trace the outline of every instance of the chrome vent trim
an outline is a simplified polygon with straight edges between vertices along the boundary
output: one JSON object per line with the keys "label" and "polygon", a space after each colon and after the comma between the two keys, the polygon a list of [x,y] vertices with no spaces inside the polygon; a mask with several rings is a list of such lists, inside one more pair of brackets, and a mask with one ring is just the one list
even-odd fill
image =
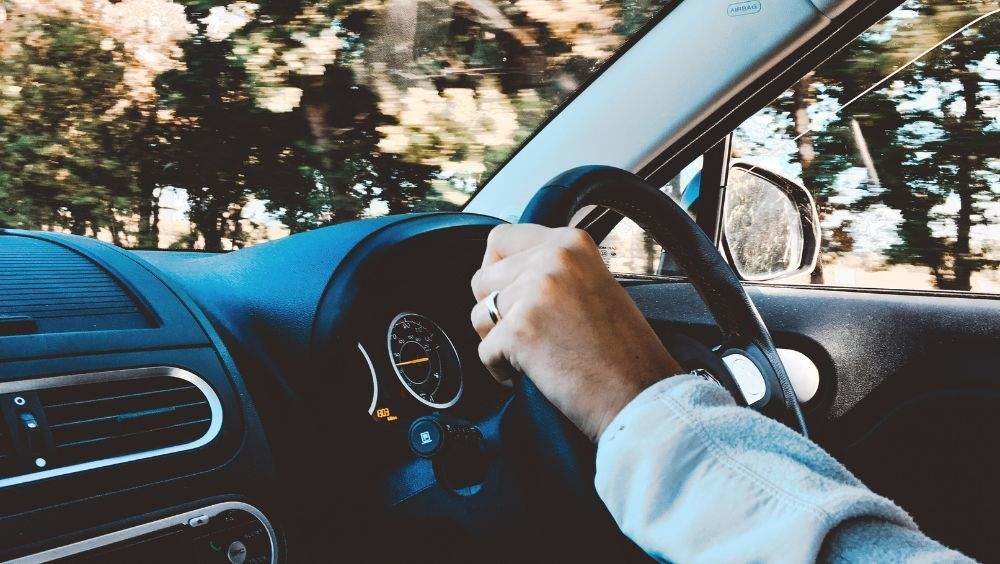
{"label": "chrome vent trim", "polygon": [[84,552],[99,549],[126,540],[176,526],[187,526],[190,519],[201,516],[215,517],[224,512],[232,509],[241,510],[251,514],[261,522],[267,532],[271,548],[271,564],[277,563],[278,548],[277,535],[272,525],[262,511],[248,503],[231,501],[220,503],[128,528],[8,561],[7,564],[36,564],[73,556]]}
{"label": "chrome vent trim", "polygon": [[223,414],[222,406],[217,394],[205,380],[190,371],[178,367],[159,366],[59,376],[8,382],[0,382],[0,394],[6,394],[96,383],[139,379],[163,376],[176,378],[194,385],[206,397],[212,417],[208,429],[200,438],[187,443],[74,464],[15,476],[0,478],[0,488],[126,463],[195,449],[205,445],[212,441],[221,431]]}

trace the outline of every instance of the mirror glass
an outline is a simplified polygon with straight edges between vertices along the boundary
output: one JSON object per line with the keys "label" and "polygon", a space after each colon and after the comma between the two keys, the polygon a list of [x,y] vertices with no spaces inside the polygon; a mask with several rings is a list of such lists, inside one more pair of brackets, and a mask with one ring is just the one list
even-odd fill
{"label": "mirror glass", "polygon": [[724,216],[724,233],[737,270],[745,280],[767,280],[790,274],[798,269],[802,260],[805,241],[802,222],[794,202],[784,191],[767,180],[741,168],[731,168],[726,190]]}

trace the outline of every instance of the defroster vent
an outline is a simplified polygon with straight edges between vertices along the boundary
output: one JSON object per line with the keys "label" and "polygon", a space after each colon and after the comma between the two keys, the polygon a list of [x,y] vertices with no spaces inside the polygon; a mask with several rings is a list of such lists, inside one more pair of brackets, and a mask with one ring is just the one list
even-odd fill
{"label": "defroster vent", "polygon": [[144,328],[150,326],[149,320],[134,298],[108,271],[78,252],[46,240],[0,233],[0,337],[4,334],[3,327],[15,325],[31,328],[17,332],[57,332]]}

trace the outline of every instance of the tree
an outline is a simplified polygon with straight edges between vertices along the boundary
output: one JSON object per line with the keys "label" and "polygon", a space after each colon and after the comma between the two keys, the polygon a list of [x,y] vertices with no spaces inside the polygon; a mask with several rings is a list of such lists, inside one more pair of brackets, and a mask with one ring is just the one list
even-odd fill
{"label": "tree", "polygon": [[[911,123],[921,127],[900,131],[900,143],[912,147],[902,169],[909,191],[892,195],[901,207],[915,214],[900,232],[902,242],[891,249],[891,261],[925,265],[930,268],[938,289],[971,290],[972,272],[1000,266],[1000,259],[995,249],[973,248],[972,227],[978,223],[985,223],[985,207],[1000,202],[1000,183],[995,172],[990,172],[985,165],[1000,158],[1000,132],[991,126],[992,121],[983,110],[986,88],[996,89],[1000,80],[985,77],[980,66],[989,56],[996,57],[1000,50],[1000,18],[993,17],[968,30],[954,40],[934,51],[906,77],[904,95],[912,99],[930,88],[941,88],[936,106],[911,112]],[[933,223],[953,224],[955,233],[934,234]],[[945,206],[954,197],[958,204],[956,212],[935,211],[936,206]]]}
{"label": "tree", "polygon": [[184,44],[186,68],[167,72],[158,79],[157,87],[162,106],[172,113],[172,140],[158,158],[163,165],[153,170],[160,175],[157,184],[185,189],[190,207],[189,216],[204,241],[204,249],[217,251],[223,249],[223,239],[232,233],[238,220],[237,212],[246,202],[249,193],[246,174],[248,164],[255,160],[259,132],[257,119],[263,112],[255,108],[245,87],[246,78],[241,68],[232,62],[226,44],[212,41],[196,36]]}
{"label": "tree", "polygon": [[86,23],[75,18],[12,12],[6,25],[0,28],[0,163],[0,198],[6,203],[0,211],[0,221],[31,227],[64,227],[77,234],[94,233],[107,226],[116,234],[120,231],[113,223],[115,210],[126,204],[131,195],[131,182],[136,172],[132,164],[118,159],[116,137],[124,125],[115,111],[122,94],[123,69],[116,64],[113,50],[102,48],[101,34]]}
{"label": "tree", "polygon": [[[869,248],[883,243],[882,266],[904,265],[927,266],[936,288],[970,290],[974,272],[997,267],[997,251],[989,241],[975,241],[974,226],[987,221],[986,210],[997,202],[1000,183],[990,163],[997,163],[997,132],[985,110],[998,82],[988,70],[989,61],[997,58],[997,17],[992,17],[931,52],[878,88],[868,89],[989,7],[983,0],[955,0],[949,3],[908,3],[833,56],[760,115],[770,115],[780,138],[795,142],[785,159],[799,166],[799,177],[816,198],[823,223],[823,260],[828,264],[854,252],[859,241]],[[856,220],[879,205],[900,214],[895,227],[896,241],[872,241],[873,234],[857,232]],[[737,133],[742,147],[751,149],[756,159],[782,160],[775,148],[788,148],[773,138],[755,147],[747,124]]]}
{"label": "tree", "polygon": [[[119,245],[202,247],[211,250],[236,247],[275,235],[275,218],[291,233],[371,214],[454,208],[567,96],[593,72],[596,64],[653,15],[659,6],[642,0],[540,0],[497,3],[490,0],[379,0],[363,3],[331,0],[238,0],[222,5],[210,0],[96,0],[84,3],[40,0],[17,3],[9,21],[0,25],[0,112],[5,118],[0,125],[0,221],[26,227],[45,227],[106,236]],[[161,199],[183,194],[187,222],[161,222]],[[250,209],[266,209],[266,233],[246,215]],[[38,33],[48,25],[55,33]]]}

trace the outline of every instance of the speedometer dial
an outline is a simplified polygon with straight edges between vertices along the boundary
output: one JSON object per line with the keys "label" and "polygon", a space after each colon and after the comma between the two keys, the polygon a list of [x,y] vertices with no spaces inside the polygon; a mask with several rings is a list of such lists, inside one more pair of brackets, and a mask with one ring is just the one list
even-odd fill
{"label": "speedometer dial", "polygon": [[460,397],[463,385],[460,361],[456,350],[450,339],[438,325],[424,316],[413,313],[403,313],[396,316],[391,323],[388,333],[388,350],[393,367],[401,383],[414,398],[428,406],[440,409],[454,405]]}

